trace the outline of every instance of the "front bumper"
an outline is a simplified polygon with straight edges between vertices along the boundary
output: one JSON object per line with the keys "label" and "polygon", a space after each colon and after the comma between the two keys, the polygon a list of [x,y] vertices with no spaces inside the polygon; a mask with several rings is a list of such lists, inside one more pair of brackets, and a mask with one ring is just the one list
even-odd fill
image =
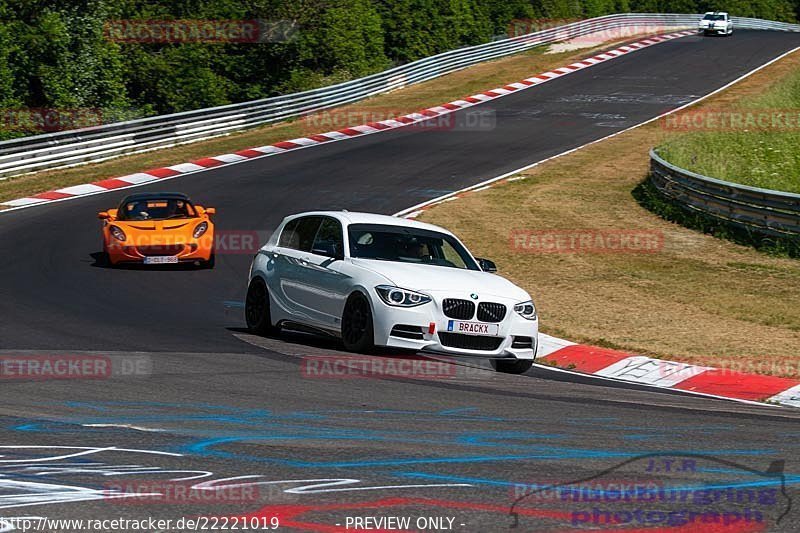
{"label": "front bumper", "polygon": [[144,246],[130,246],[123,243],[118,245],[112,244],[108,246],[107,251],[110,259],[112,263],[143,263],[146,257],[171,256],[176,256],[179,262],[209,261],[214,249],[208,246],[204,246],[197,242],[190,242],[185,244],[165,246],[154,245]]}
{"label": "front bumper", "polygon": [[710,27],[706,26],[704,27],[702,26],[698,28],[699,33],[709,34],[713,33],[722,35],[727,34],[729,30],[727,26],[718,27],[720,26]]}
{"label": "front bumper", "polygon": [[445,316],[442,307],[442,301],[445,297],[470,300],[469,295],[433,295],[433,301],[416,307],[408,308],[393,307],[384,303],[377,294],[372,294],[375,344],[380,346],[458,356],[471,356],[489,358],[511,358],[534,361],[537,348],[538,320],[527,320],[513,310],[513,306],[521,302],[491,296],[475,301],[476,307],[482,300],[505,304],[507,311],[502,322],[491,323],[478,321],[476,317],[464,321],[498,325],[497,335],[490,336],[458,334],[452,331],[448,332],[449,322],[456,319]]}

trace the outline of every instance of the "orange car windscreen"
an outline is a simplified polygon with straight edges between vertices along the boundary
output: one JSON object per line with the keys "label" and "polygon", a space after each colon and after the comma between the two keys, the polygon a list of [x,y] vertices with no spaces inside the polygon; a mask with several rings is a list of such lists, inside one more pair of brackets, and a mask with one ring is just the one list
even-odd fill
{"label": "orange car windscreen", "polygon": [[158,199],[154,200],[142,200],[129,202],[125,204],[120,212],[120,219],[132,221],[157,220],[161,220],[177,218],[186,218],[196,216],[196,212],[193,206],[188,201],[177,199]]}

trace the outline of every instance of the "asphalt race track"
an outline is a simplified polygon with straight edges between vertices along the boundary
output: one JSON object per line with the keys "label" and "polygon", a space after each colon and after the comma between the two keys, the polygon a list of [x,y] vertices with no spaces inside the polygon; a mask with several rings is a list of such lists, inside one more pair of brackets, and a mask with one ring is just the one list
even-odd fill
{"label": "asphalt race track", "polygon": [[[0,355],[65,354],[96,357],[111,363],[112,372],[101,379],[43,381],[3,379],[0,385],[0,516],[40,516],[52,518],[168,518],[243,514],[280,518],[280,531],[339,531],[358,517],[411,517],[411,530],[499,531],[516,525],[517,531],[562,531],[571,527],[603,529],[603,512],[626,510],[626,527],[700,532],[699,523],[681,524],[673,513],[721,513],[730,524],[720,531],[797,531],[800,527],[800,504],[790,505],[800,478],[800,417],[794,411],[612,386],[587,379],[574,382],[533,370],[526,376],[501,375],[470,365],[440,365],[429,379],[321,378],[309,371],[303,357],[340,354],[335,343],[296,334],[269,340],[243,332],[242,303],[252,249],[218,256],[216,269],[106,269],[95,264],[101,243],[96,212],[115,206],[127,190],[0,214]],[[185,191],[199,204],[218,207],[217,231],[258,235],[262,241],[285,215],[309,209],[345,209],[391,213],[613,133],[704,95],[800,44],[800,34],[739,31],[730,38],[688,37],[660,44],[459,113],[453,129],[401,129],[255,160],[136,189]],[[171,484],[203,484],[210,497],[114,498],[132,487],[162,488]],[[682,487],[683,501],[619,499],[620,483],[650,488]],[[565,498],[541,487],[586,482],[607,491],[602,499]],[[444,517],[443,528],[415,520]],[[468,127],[477,112],[482,113],[479,127]]]}

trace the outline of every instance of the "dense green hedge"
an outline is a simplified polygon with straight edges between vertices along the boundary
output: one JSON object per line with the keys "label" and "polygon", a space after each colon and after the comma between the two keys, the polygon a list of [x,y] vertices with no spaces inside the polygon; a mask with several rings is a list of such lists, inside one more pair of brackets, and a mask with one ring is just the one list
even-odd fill
{"label": "dense green hedge", "polygon": [[[795,21],[800,0],[730,0],[724,1],[660,0],[176,0],[160,3],[139,0],[0,0],[0,109],[30,108],[101,109],[106,120],[201,108],[300,90],[360,76],[456,47],[485,42],[504,34],[512,18],[579,18],[626,11],[651,12],[701,12],[718,6],[738,15]],[[109,41],[103,29],[109,20],[130,19],[166,20],[185,19],[237,19],[295,20],[299,29],[294,39],[280,43],[238,43],[133,44]]]}

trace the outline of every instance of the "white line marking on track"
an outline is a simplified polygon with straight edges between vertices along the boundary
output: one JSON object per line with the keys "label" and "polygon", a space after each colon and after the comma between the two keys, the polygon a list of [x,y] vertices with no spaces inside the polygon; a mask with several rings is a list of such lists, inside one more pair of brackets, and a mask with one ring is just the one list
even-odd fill
{"label": "white line marking on track", "polygon": [[128,429],[145,432],[162,432],[167,430],[156,428],[149,428],[145,427],[126,424],[100,423],[95,423],[91,424],[82,424],[83,427],[102,428],[117,428]]}

